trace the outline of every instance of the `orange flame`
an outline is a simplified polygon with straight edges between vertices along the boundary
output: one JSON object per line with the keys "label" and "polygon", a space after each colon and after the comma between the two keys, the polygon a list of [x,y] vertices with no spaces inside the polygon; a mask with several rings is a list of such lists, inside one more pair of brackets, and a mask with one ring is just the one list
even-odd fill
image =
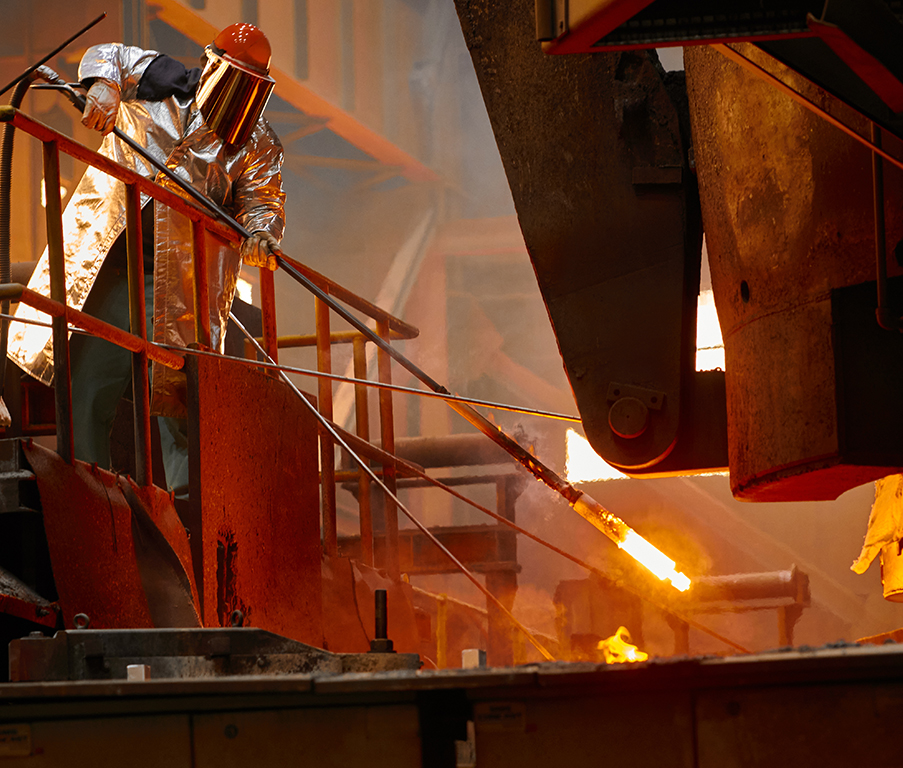
{"label": "orange flame", "polygon": [[639,650],[636,646],[632,645],[630,634],[626,627],[621,626],[613,636],[599,642],[597,648],[602,651],[605,662],[609,664],[642,662],[648,659],[648,654]]}

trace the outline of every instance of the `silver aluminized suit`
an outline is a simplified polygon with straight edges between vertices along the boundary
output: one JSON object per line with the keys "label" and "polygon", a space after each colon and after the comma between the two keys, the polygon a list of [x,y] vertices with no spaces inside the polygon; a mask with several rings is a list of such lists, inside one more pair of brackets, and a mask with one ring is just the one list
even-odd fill
{"label": "silver aluminized suit", "polygon": [[[119,84],[122,100],[115,125],[211,199],[225,207],[249,232],[264,230],[280,240],[284,229],[284,195],[281,182],[282,148],[278,138],[261,117],[247,143],[241,148],[228,147],[207,127],[193,99],[172,96],[159,101],[137,100],[138,83],[149,64],[161,54],[119,44],[105,44],[91,47],[80,62],[80,80],[102,77]],[[126,226],[125,186],[120,182],[89,166],[62,215],[68,303],[72,308],[82,308],[109,249]],[[195,341],[192,263],[192,228],[189,219],[155,202],[154,309],[154,341],[184,346]],[[216,238],[207,236],[207,251],[212,346],[221,352],[240,265],[239,252]],[[21,324],[10,340],[9,355],[18,365],[47,384],[52,380],[52,348],[49,329]],[[155,414],[184,418],[184,377],[155,363],[153,380],[152,407]],[[98,151],[150,179],[155,173],[143,159],[109,133]],[[45,251],[28,286],[49,296],[48,258]],[[23,303],[16,312],[18,317],[45,319]]]}

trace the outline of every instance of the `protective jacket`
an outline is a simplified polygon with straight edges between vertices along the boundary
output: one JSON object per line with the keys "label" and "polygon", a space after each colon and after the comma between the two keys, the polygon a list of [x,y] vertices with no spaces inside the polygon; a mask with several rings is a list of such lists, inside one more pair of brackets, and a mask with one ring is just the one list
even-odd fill
{"label": "protective jacket", "polygon": [[[161,54],[119,44],[105,44],[89,48],[82,60],[78,74],[83,83],[101,77],[120,85],[122,100],[115,125],[209,198],[226,208],[249,232],[264,230],[280,240],[284,229],[284,197],[281,180],[282,144],[262,117],[245,145],[238,148],[226,145],[207,126],[193,98],[193,87],[158,100],[139,99],[139,85],[146,70]],[[126,185],[89,166],[62,215],[68,305],[81,310],[105,257],[126,225]],[[185,346],[195,341],[192,259],[192,227],[189,219],[155,202],[154,285],[154,342]],[[212,346],[222,353],[226,325],[241,264],[237,250],[208,234],[207,254]],[[49,329],[18,323],[9,345],[9,356],[32,375],[48,384],[53,379],[52,348]],[[154,364],[152,408],[155,414],[184,417],[184,377],[158,364]],[[151,179],[156,173],[140,156],[110,133],[104,139],[98,152]],[[49,296],[49,268],[45,250],[28,287]],[[46,319],[22,303],[16,316],[31,319]],[[156,180],[177,192],[178,188],[159,173]]]}

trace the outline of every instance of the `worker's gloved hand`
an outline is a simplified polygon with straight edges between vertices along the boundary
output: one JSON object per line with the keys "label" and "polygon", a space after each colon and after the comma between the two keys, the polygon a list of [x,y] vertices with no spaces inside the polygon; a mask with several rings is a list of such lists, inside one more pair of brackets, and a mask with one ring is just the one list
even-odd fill
{"label": "worker's gloved hand", "polygon": [[244,264],[248,266],[264,267],[274,272],[278,267],[276,254],[282,254],[278,240],[265,231],[256,231],[244,240],[241,249],[241,256]]}
{"label": "worker's gloved hand", "polygon": [[89,90],[86,97],[86,105],[81,122],[87,127],[97,130],[105,135],[112,131],[115,124],[121,99],[119,87],[111,81],[103,78],[97,78]]}

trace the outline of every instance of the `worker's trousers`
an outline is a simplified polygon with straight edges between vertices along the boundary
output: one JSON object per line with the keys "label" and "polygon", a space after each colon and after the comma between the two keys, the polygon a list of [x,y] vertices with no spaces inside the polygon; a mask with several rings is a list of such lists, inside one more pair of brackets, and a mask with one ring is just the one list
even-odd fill
{"label": "worker's trousers", "polygon": [[[110,469],[110,434],[120,399],[129,391],[132,378],[132,354],[123,348],[93,336],[73,334],[70,346],[70,363],[72,386],[73,431],[75,458]],[[129,330],[129,302],[126,270],[112,265],[109,260],[103,265],[85,304],[84,311],[124,330]],[[170,489],[187,490],[188,478],[187,442],[185,422],[177,419],[157,418],[167,484]],[[153,333],[153,275],[144,274],[148,333]]]}

